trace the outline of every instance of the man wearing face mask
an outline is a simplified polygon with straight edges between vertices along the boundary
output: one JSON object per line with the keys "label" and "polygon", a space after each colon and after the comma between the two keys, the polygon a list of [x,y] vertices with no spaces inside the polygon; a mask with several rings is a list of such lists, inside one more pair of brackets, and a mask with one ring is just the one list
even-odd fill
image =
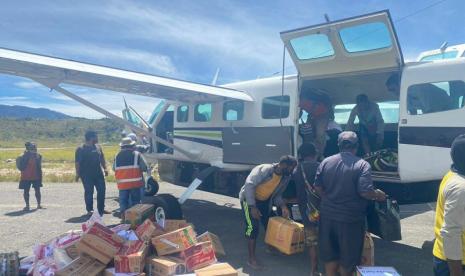
{"label": "man wearing face mask", "polygon": [[256,239],[259,233],[259,227],[260,221],[266,230],[269,217],[273,204],[281,208],[283,217],[289,217],[289,211],[282,197],[282,194],[286,188],[297,163],[296,159],[291,156],[282,156],[278,164],[263,164],[256,167],[250,173],[241,189],[239,196],[244,213],[246,224],[245,235],[248,242],[248,265],[254,269],[263,269],[263,266],[257,261],[255,253],[256,243]]}

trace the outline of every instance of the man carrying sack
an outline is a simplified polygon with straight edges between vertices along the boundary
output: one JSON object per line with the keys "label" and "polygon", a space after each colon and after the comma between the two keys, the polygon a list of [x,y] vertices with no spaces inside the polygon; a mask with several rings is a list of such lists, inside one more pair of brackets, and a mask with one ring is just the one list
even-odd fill
{"label": "man carrying sack", "polygon": [[465,271],[465,135],[460,135],[454,141],[451,148],[452,166],[451,171],[446,174],[440,185],[436,208],[435,225],[434,229],[435,235],[435,241],[433,250],[434,260],[434,276],[459,276],[464,275]]}
{"label": "man carrying sack", "polygon": [[116,155],[113,167],[115,172],[115,176],[119,193],[119,199],[121,218],[124,221],[124,214],[127,209],[141,202],[141,194],[140,190],[144,185],[143,172],[148,170],[145,160],[140,152],[136,151],[136,142],[129,137],[124,137],[120,143],[121,151]]}
{"label": "man carrying sack", "polygon": [[319,252],[322,260],[325,264],[326,276],[333,276],[338,275],[338,271],[344,276],[352,275],[356,266],[360,264],[366,227],[365,222],[368,200],[384,201],[387,197],[383,192],[374,188],[371,176],[371,168],[368,162],[356,156],[358,145],[358,139],[356,133],[349,131],[345,131],[340,134],[338,138],[340,153],[324,159],[317,170],[315,181],[315,188],[321,196],[319,231]]}
{"label": "man carrying sack", "polygon": [[248,265],[254,269],[263,269],[263,266],[257,261],[255,253],[256,245],[256,239],[259,233],[259,221],[266,228],[273,204],[281,208],[283,217],[289,217],[289,211],[282,197],[282,194],[286,188],[297,163],[296,159],[291,156],[282,156],[278,164],[263,164],[256,167],[250,173],[241,189],[239,196],[244,214],[246,223],[245,235],[248,242]]}

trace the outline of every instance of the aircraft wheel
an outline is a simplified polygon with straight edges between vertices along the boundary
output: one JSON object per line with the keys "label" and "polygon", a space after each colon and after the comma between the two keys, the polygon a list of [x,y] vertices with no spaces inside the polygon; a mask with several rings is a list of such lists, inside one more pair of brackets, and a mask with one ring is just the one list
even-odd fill
{"label": "aircraft wheel", "polygon": [[150,204],[154,205],[155,211],[155,220],[158,222],[165,219],[182,219],[183,217],[182,210],[177,198],[169,194],[161,194],[151,197],[145,197],[141,202],[145,204]]}
{"label": "aircraft wheel", "polygon": [[145,188],[145,196],[153,196],[157,194],[159,190],[159,185],[157,181],[151,176],[147,179],[147,182]]}

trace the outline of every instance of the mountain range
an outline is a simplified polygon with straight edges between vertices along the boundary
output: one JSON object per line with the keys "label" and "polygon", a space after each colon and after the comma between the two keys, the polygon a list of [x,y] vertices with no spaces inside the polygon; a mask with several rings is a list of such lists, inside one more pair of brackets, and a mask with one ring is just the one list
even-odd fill
{"label": "mountain range", "polygon": [[0,105],[0,118],[28,118],[45,119],[52,120],[69,119],[74,117],[69,116],[65,114],[48,109],[44,108],[32,108],[23,106],[19,106],[15,105],[14,106],[6,105]]}

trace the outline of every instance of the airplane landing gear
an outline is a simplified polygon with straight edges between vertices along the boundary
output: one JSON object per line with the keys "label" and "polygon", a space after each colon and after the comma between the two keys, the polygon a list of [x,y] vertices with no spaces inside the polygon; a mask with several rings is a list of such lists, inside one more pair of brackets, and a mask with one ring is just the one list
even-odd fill
{"label": "airplane landing gear", "polygon": [[183,216],[181,206],[178,201],[177,198],[169,194],[161,194],[149,197],[145,197],[141,202],[145,204],[150,204],[154,205],[155,211],[155,218],[157,222],[159,222],[165,219],[183,219]]}

